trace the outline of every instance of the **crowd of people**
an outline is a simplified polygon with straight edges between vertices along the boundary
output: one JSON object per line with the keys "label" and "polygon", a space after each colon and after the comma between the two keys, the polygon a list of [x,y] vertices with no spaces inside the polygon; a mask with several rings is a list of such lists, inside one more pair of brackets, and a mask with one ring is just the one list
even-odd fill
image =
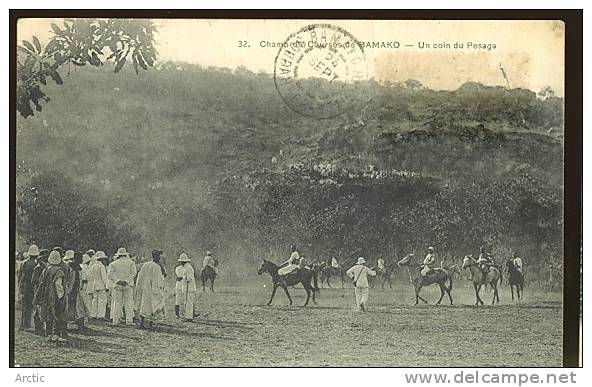
{"label": "crowd of people", "polygon": [[[88,331],[88,323],[95,321],[106,321],[115,326],[122,325],[137,326],[142,329],[152,329],[154,320],[166,316],[165,302],[167,298],[165,279],[168,275],[163,264],[165,253],[159,249],[152,250],[152,260],[140,262],[121,246],[111,258],[102,251],[89,250],[84,253],[59,247],[51,249],[41,249],[34,243],[23,256],[23,260],[17,259],[17,298],[20,302],[21,312],[20,330],[34,329],[35,334],[48,337],[49,341],[62,342],[68,339],[67,323],[75,323],[80,332]],[[175,270],[175,317],[191,321],[194,317],[194,302],[196,293],[195,270],[187,253],[180,253]],[[203,261],[202,271],[205,266],[215,267],[212,254],[208,251]]]}
{"label": "crowd of people", "polygon": [[[111,258],[102,251],[89,250],[84,253],[59,247],[48,250],[33,244],[24,255],[24,260],[17,260],[17,282],[21,311],[20,330],[30,329],[32,324],[36,334],[48,337],[50,341],[64,341],[68,339],[67,326],[69,322],[75,323],[80,332],[88,330],[87,323],[94,321],[107,321],[114,325],[137,326],[142,329],[152,329],[154,320],[166,316],[165,302],[167,298],[166,283],[167,272],[163,263],[165,254],[162,250],[152,250],[152,260],[140,263],[122,246]],[[174,270],[175,280],[175,316],[189,321],[195,318],[196,272],[187,253],[180,253]],[[379,258],[376,268],[368,268],[364,257],[359,257],[354,265],[345,272],[352,281],[355,291],[356,305],[360,311],[367,311],[369,287],[368,277],[383,273],[385,269],[384,259]],[[310,265],[306,264],[304,255],[299,254],[296,246],[292,245],[289,259],[279,269],[278,274],[283,277]],[[433,274],[436,261],[435,248],[429,247],[420,267],[422,278]],[[490,254],[482,247],[477,262],[485,273],[493,263]],[[217,261],[208,250],[203,260],[202,271],[209,267],[218,275]],[[522,272],[523,262],[515,253],[512,262]],[[334,256],[329,263],[330,267],[341,270],[339,262]]]}

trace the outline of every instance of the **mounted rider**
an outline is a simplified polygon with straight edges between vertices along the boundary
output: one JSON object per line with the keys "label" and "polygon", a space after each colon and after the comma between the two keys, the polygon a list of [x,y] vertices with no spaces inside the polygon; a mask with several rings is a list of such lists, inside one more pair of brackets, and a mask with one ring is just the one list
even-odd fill
{"label": "mounted rider", "polygon": [[334,269],[339,269],[340,267],[338,260],[336,257],[332,257],[331,262],[331,267],[336,268]]}
{"label": "mounted rider", "polygon": [[435,249],[432,247],[428,247],[427,252],[427,253],[421,266],[421,270],[420,272],[422,277],[425,277],[430,274],[434,273],[433,265],[434,266],[436,262],[436,258]]}
{"label": "mounted rider", "polygon": [[202,273],[208,266],[216,273],[214,274],[218,275],[218,269],[216,260],[212,255],[211,251],[207,251],[202,263]]}
{"label": "mounted rider", "polygon": [[478,258],[476,262],[477,262],[478,266],[481,270],[483,274],[483,278],[485,278],[489,271],[491,266],[493,265],[493,262],[491,256],[486,250],[485,246],[481,246],[480,249],[480,253]]}
{"label": "mounted rider", "polygon": [[291,254],[288,260],[282,264],[282,267],[278,271],[279,275],[285,276],[300,268],[299,267],[300,257],[296,245],[291,245]]}
{"label": "mounted rider", "polygon": [[512,262],[514,266],[520,273],[521,274],[523,274],[523,261],[521,257],[520,258],[517,252],[514,252]]}
{"label": "mounted rider", "polygon": [[386,269],[385,266],[385,262],[383,258],[381,257],[380,257],[377,262],[377,269],[378,274],[382,274],[385,273]]}

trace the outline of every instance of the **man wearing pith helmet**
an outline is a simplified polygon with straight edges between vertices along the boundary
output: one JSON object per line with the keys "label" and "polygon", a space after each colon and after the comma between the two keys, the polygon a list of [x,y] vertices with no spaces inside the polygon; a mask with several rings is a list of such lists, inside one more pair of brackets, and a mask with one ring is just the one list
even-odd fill
{"label": "man wearing pith helmet", "polygon": [[41,321],[45,322],[48,330],[47,334],[50,336],[50,341],[64,341],[67,336],[67,322],[66,318],[67,304],[67,294],[65,288],[65,275],[60,254],[55,250],[50,253],[48,260],[48,265],[42,274],[40,283],[34,298],[34,303],[39,306],[40,315]]}
{"label": "man wearing pith helmet", "polygon": [[194,269],[187,254],[183,253],[179,256],[178,262],[183,265],[182,288],[182,301],[184,305],[184,311],[183,315],[186,320],[191,321],[194,315],[194,299],[196,291],[195,276]]}
{"label": "man wearing pith helmet", "polygon": [[108,273],[109,278],[113,285],[112,295],[113,299],[112,324],[118,325],[124,311],[125,313],[126,325],[134,325],[133,320],[134,313],[133,309],[134,305],[134,301],[133,297],[134,291],[133,287],[137,272],[136,266],[126,249],[122,247],[116,252],[116,260],[109,265],[110,269]]}
{"label": "man wearing pith helmet", "polygon": [[103,251],[97,251],[93,257],[93,261],[89,269],[90,270],[89,277],[88,290],[92,295],[90,315],[90,318],[105,319],[106,315],[107,295],[107,285],[109,281],[107,275],[105,265],[108,258]]}
{"label": "man wearing pith helmet", "polygon": [[366,312],[367,310],[367,304],[369,292],[368,275],[375,276],[376,272],[365,266],[366,261],[363,257],[359,257],[356,264],[345,273],[353,280],[353,284],[355,288],[356,305],[357,305],[359,311]]}
{"label": "man wearing pith helmet", "polygon": [[33,243],[28,250],[26,259],[22,263],[20,268],[18,281],[19,283],[19,292],[21,296],[21,320],[19,329],[22,330],[31,328],[31,320],[34,290],[31,281],[34,269],[37,264],[36,260],[39,255],[39,247]]}

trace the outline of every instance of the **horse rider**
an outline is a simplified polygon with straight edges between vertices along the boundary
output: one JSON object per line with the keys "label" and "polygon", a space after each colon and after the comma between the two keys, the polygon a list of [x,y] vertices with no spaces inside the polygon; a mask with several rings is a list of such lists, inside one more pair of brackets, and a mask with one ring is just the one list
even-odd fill
{"label": "horse rider", "polygon": [[483,274],[484,278],[487,274],[488,273],[490,268],[493,263],[490,255],[486,250],[484,246],[480,246],[480,252],[479,256],[477,260],[477,263]]}
{"label": "horse rider", "polygon": [[331,262],[331,267],[336,268],[334,269],[339,269],[339,263],[336,257],[332,257]]}
{"label": "horse rider", "polygon": [[519,256],[517,252],[514,252],[512,262],[514,266],[520,273],[521,274],[523,274],[523,262],[521,258]]}
{"label": "horse rider", "polygon": [[381,274],[385,272],[385,262],[383,258],[381,257],[380,257],[377,262],[377,268],[379,273]]}
{"label": "horse rider", "polygon": [[211,267],[217,275],[218,273],[218,269],[215,264],[215,261],[212,255],[211,251],[207,251],[202,264],[202,272],[204,271],[207,266]]}
{"label": "horse rider", "polygon": [[436,262],[436,258],[435,249],[432,247],[428,247],[427,252],[427,253],[421,266],[421,270],[420,272],[422,277],[426,277],[428,275],[433,273],[433,266]]}
{"label": "horse rider", "polygon": [[299,268],[299,264],[300,258],[296,245],[292,245],[291,248],[291,254],[289,258],[282,266],[278,271],[278,274],[284,276],[289,274]]}

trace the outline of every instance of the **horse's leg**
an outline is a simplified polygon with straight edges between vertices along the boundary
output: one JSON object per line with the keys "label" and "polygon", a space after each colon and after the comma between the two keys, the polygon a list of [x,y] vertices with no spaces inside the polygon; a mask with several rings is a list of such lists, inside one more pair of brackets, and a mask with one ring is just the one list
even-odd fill
{"label": "horse's leg", "polygon": [[344,287],[344,274],[342,269],[340,269],[340,270],[341,286],[343,290]]}
{"label": "horse's leg", "polygon": [[210,288],[211,292],[214,292],[214,285],[215,277],[213,277],[209,280],[211,280],[211,286]]}
{"label": "horse's leg", "polygon": [[496,283],[495,292],[498,305],[500,302],[499,294],[499,290],[497,285]]}
{"label": "horse's leg", "polygon": [[[514,300],[514,287],[511,283],[510,285],[511,291],[511,298],[513,302]],[[518,288],[517,289],[518,291]]]}
{"label": "horse's leg", "polygon": [[206,280],[203,274],[201,275],[202,287],[202,291],[205,292],[205,282]]}
{"label": "horse's leg", "polygon": [[479,305],[480,301],[479,292],[479,288],[477,284],[476,283],[472,283],[474,284],[475,295],[476,297],[476,301],[475,305]]}
{"label": "horse's leg", "polygon": [[267,304],[268,306],[271,305],[273,299],[275,295],[278,285],[279,284],[275,283],[273,284],[273,288],[270,300],[269,301]]}
{"label": "horse's leg", "polygon": [[453,305],[453,300],[451,296],[451,292],[449,288],[447,287],[445,287],[445,290],[448,296],[450,301],[450,305]]}
{"label": "horse's leg", "polygon": [[441,292],[441,296],[437,302],[436,305],[439,305],[441,302],[445,294],[444,286],[443,283],[438,283]]}
{"label": "horse's leg", "polygon": [[416,286],[417,297],[423,302],[427,304],[427,301],[420,296],[419,294],[422,288],[422,287],[420,284],[417,288]]}
{"label": "horse's leg", "polygon": [[306,302],[305,302],[304,306],[307,306],[310,298],[310,290],[309,286],[302,282],[302,284],[307,294]]}
{"label": "horse's leg", "polygon": [[491,281],[490,285],[493,291],[493,297],[491,305],[494,305],[496,300],[497,290],[497,285],[496,285],[492,282]]}
{"label": "horse's leg", "polygon": [[481,305],[484,305],[484,301],[481,299],[480,294],[479,295],[482,285],[480,285],[482,284],[478,285],[477,296]]}
{"label": "horse's leg", "polygon": [[286,285],[285,284],[281,284],[281,285],[285,292],[288,298],[290,303],[289,305],[291,306],[293,303],[293,302],[290,295]]}
{"label": "horse's leg", "polygon": [[327,284],[329,288],[333,288],[332,287],[330,283],[330,280],[331,274],[328,274],[326,280]]}
{"label": "horse's leg", "polygon": [[517,291],[517,295],[519,301],[521,297],[520,290],[520,285],[517,285],[516,287]]}

